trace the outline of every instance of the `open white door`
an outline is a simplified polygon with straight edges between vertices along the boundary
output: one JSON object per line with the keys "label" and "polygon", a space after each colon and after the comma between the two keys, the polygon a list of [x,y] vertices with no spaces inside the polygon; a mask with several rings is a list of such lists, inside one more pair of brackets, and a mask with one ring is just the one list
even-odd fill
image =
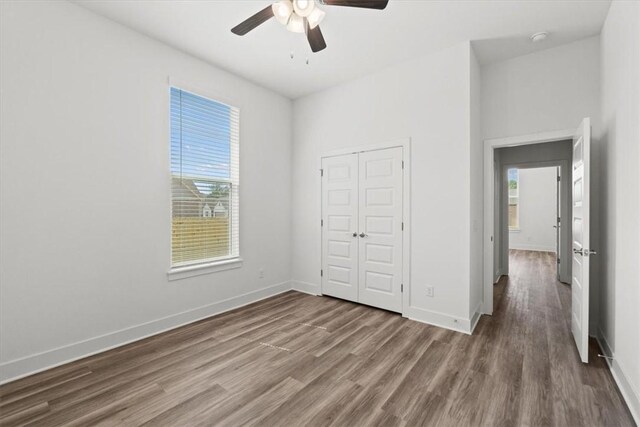
{"label": "open white door", "polygon": [[573,139],[572,178],[572,269],[571,292],[572,296],[571,315],[571,329],[582,361],[588,364],[589,312],[589,256],[596,253],[590,249],[590,237],[589,232],[590,220],[589,216],[590,202],[590,135],[591,131],[589,118],[585,118],[579,126]]}
{"label": "open white door", "polygon": [[323,227],[322,240],[323,262],[321,284],[323,294],[358,302],[358,154],[350,154],[340,156],[323,158],[322,163],[323,174],[322,179],[322,215]]}

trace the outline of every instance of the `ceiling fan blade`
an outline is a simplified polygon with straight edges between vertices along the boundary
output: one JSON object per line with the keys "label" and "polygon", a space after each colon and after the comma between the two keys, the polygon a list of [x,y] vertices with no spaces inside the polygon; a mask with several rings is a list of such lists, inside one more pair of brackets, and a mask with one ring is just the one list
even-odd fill
{"label": "ceiling fan blade", "polygon": [[342,6],[364,8],[373,9],[377,9],[381,10],[386,8],[389,0],[319,0],[320,3],[329,6]]}
{"label": "ceiling fan blade", "polygon": [[242,36],[246,34],[266,21],[274,16],[272,6],[270,5],[239,24],[230,30],[235,34]]}
{"label": "ceiling fan blade", "polygon": [[314,27],[313,29],[311,28],[307,18],[304,18],[304,22],[305,32],[312,51],[315,53],[320,51],[326,48],[327,46],[319,26]]}

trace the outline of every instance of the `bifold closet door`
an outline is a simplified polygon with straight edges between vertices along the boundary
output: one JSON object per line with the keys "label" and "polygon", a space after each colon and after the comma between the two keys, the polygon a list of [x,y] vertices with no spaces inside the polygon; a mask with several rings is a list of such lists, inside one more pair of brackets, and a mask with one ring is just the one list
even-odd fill
{"label": "bifold closet door", "polygon": [[403,208],[403,172],[402,167],[403,151],[401,147],[364,152],[359,154],[359,201],[358,205],[359,227],[359,283],[358,302],[396,312],[402,312],[402,294],[403,238],[402,234]]}
{"label": "bifold closet door", "polygon": [[322,237],[323,264],[322,289],[323,294],[358,302],[358,154],[351,154],[342,156],[323,158],[322,163],[323,174],[322,179],[322,214],[323,218]]}

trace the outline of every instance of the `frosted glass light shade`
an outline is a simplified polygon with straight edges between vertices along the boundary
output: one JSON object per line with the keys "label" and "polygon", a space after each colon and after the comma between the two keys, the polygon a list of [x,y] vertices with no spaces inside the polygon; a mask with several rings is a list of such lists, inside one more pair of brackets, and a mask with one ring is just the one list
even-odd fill
{"label": "frosted glass light shade", "polygon": [[293,0],[293,6],[295,13],[301,17],[308,17],[312,13],[315,8],[315,0]]}
{"label": "frosted glass light shade", "polygon": [[293,12],[293,6],[290,0],[280,0],[272,5],[273,14],[277,21],[286,26],[289,20],[289,19]]}
{"label": "frosted glass light shade", "polygon": [[295,13],[293,13],[290,18],[288,23],[286,27],[289,31],[297,33],[304,33],[304,25],[303,18],[299,16]]}

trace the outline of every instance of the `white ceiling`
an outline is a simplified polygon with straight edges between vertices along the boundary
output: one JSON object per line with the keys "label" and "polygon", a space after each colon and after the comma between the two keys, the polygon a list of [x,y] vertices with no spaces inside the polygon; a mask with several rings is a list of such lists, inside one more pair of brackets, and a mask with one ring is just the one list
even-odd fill
{"label": "white ceiling", "polygon": [[[273,18],[241,38],[231,33],[231,28],[269,4],[270,0],[212,0],[208,1],[148,0],[75,0],[77,4],[140,32],[291,98],[295,98],[324,89],[399,62],[457,44],[471,39],[481,63],[493,62],[552,47],[599,34],[611,1],[556,1],[552,0],[466,1],[390,0],[387,8],[383,11],[354,8],[323,6],[327,14],[321,26],[328,48],[313,55],[303,34],[290,33]],[[534,44],[529,41],[529,35],[546,30],[551,34],[545,42]]]}

